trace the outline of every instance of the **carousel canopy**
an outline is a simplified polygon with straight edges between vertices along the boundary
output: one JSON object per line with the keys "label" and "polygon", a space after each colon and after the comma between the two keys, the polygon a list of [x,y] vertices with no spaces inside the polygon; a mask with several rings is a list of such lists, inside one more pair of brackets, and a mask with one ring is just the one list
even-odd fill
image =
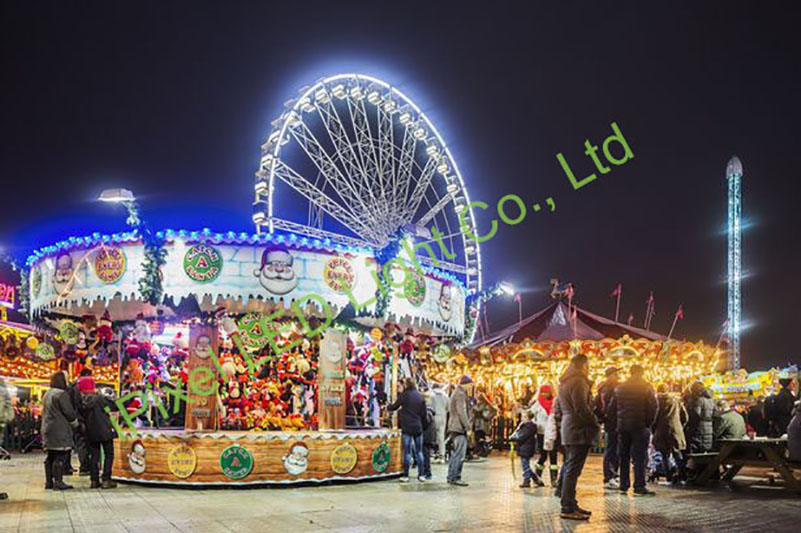
{"label": "carousel canopy", "polygon": [[487,338],[468,347],[470,349],[476,349],[483,346],[494,346],[511,342],[520,343],[526,338],[536,342],[547,341],[557,342],[575,340],[599,340],[605,338],[620,338],[626,335],[633,338],[643,338],[656,341],[666,341],[667,337],[654,332],[616,322],[582,309],[574,305],[570,306],[559,298],[540,311],[491,335]]}

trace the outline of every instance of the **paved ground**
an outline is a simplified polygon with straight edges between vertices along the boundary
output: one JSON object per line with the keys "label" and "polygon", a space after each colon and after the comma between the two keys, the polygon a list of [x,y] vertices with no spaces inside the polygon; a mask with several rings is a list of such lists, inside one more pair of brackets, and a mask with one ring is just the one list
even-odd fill
{"label": "paved ground", "polygon": [[[797,531],[801,515],[801,497],[789,497],[774,489],[752,489],[731,493],[727,488],[710,491],[656,487],[658,497],[643,499],[603,491],[600,486],[600,458],[592,457],[580,482],[579,503],[595,513],[589,523],[569,523],[558,519],[559,505],[548,488],[519,490],[511,476],[508,457],[497,456],[481,463],[468,463],[464,477],[472,486],[460,490],[441,482],[399,484],[396,480],[357,484],[279,489],[223,490],[181,490],[120,484],[118,489],[102,491],[88,489],[88,478],[70,478],[77,489],[61,493],[43,490],[42,455],[20,456],[0,464],[0,486],[11,495],[8,501],[0,502],[0,533],[21,531],[62,532],[233,532],[262,531],[299,533],[309,531],[387,532],[448,531],[638,531],[763,531]],[[442,479],[444,466],[435,464],[435,475]]]}

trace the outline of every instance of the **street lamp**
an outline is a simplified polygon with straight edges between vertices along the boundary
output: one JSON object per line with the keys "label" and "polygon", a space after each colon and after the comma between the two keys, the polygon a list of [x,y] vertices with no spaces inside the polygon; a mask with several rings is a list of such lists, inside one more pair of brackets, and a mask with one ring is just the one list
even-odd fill
{"label": "street lamp", "polygon": [[138,211],[138,207],[135,196],[130,190],[122,188],[116,188],[114,189],[107,189],[102,192],[98,198],[98,200],[108,203],[121,203],[126,209],[128,213],[128,217],[125,223],[134,228],[138,228],[141,224]]}

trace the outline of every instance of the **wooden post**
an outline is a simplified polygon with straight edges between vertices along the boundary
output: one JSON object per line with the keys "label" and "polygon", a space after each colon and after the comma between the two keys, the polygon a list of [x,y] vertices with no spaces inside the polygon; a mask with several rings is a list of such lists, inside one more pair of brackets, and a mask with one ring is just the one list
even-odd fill
{"label": "wooden post", "polygon": [[[398,394],[398,370],[399,362],[398,360],[399,356],[397,344],[393,343],[392,352],[392,364],[391,377],[392,381],[391,386],[391,403],[393,403],[397,400]],[[392,417],[392,426],[397,428],[397,410]]]}
{"label": "wooden post", "polygon": [[[213,360],[218,350],[219,340],[218,327],[201,324],[190,324],[189,337],[189,352],[187,366],[190,385],[192,382],[193,370],[200,368],[207,368],[211,371],[199,373],[195,379],[201,390],[207,389],[213,386],[217,375]],[[217,415],[216,411],[217,401],[216,394],[205,396],[198,394],[188,384],[187,393],[189,400],[186,410],[185,427],[187,431],[198,431],[215,430],[217,426]],[[209,374],[212,379],[206,379]]]}
{"label": "wooden post", "polygon": [[318,426],[319,430],[330,429],[344,429],[346,425],[345,382],[345,356],[347,343],[345,334],[330,327],[325,333],[320,344],[320,351],[318,375]]}

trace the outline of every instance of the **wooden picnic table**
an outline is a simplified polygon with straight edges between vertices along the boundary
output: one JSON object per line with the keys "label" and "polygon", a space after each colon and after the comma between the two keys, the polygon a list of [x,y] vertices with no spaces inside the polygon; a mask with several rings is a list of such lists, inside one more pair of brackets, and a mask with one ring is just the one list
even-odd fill
{"label": "wooden picnic table", "polygon": [[777,438],[746,438],[742,439],[728,439],[722,440],[720,449],[716,457],[708,463],[696,480],[698,484],[704,485],[708,484],[715,474],[720,473],[720,467],[724,469],[720,479],[729,484],[744,466],[768,468],[775,470],[784,479],[786,489],[796,492],[801,492],[801,481],[795,478],[792,468],[801,466],[797,464],[793,465],[788,459],[787,444],[787,439]]}

